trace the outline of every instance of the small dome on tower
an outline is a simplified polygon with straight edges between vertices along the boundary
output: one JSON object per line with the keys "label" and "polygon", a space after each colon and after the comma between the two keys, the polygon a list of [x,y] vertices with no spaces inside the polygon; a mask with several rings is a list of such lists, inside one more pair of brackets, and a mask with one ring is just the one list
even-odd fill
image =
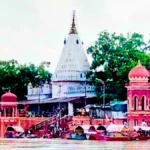
{"label": "small dome on tower", "polygon": [[137,65],[132,69],[131,70],[128,75],[128,77],[131,83],[132,82],[148,82],[149,73],[147,69],[143,66],[141,65],[140,60]]}
{"label": "small dome on tower", "polygon": [[48,84],[48,81],[46,79],[45,84]]}
{"label": "small dome on tower", "polygon": [[16,102],[17,100],[17,96],[14,94],[10,92],[8,92],[4,94],[1,96],[1,101],[4,102]]}
{"label": "small dome on tower", "polygon": [[32,83],[30,82],[29,81],[28,86],[32,86]]}

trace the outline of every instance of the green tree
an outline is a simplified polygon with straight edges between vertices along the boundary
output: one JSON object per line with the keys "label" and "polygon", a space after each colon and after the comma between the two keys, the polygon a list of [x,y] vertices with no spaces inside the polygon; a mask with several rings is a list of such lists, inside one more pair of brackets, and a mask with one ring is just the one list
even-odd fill
{"label": "green tree", "polygon": [[27,95],[27,86],[30,81],[34,86],[38,86],[40,81],[46,82],[45,81],[47,80],[49,83],[51,80],[51,73],[47,72],[44,65],[36,66],[33,64],[28,64],[30,65],[24,64],[25,65],[20,64],[15,60],[11,60],[9,61],[0,61],[0,95],[1,95],[7,91],[9,90],[17,95],[18,99],[18,100],[22,100],[26,99],[25,95]]}
{"label": "green tree", "polygon": [[[132,33],[128,33],[127,36],[122,35],[122,34],[118,35],[115,33],[111,34],[106,31],[104,31],[99,34],[98,40],[91,46],[87,49],[87,52],[91,55],[93,59],[91,67],[91,74],[93,74],[93,80],[96,78],[102,79],[105,83],[106,87],[106,93],[105,95],[107,100],[111,100],[115,98],[123,100],[127,99],[126,98],[126,93],[125,85],[128,81],[128,73],[137,63],[139,59],[143,66],[149,66],[150,64],[150,55],[144,52],[146,45],[143,38],[143,35],[136,33],[130,34]],[[100,67],[104,68],[102,70],[98,70],[99,66]],[[98,85],[98,83],[95,84]]]}

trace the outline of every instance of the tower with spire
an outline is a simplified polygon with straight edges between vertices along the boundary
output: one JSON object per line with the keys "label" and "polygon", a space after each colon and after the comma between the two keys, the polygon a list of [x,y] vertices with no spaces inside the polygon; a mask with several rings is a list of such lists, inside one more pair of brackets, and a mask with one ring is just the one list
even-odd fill
{"label": "tower with spire", "polygon": [[73,14],[71,27],[70,31],[68,35],[68,38],[64,40],[64,46],[60,57],[58,62],[57,66],[53,75],[52,96],[53,98],[68,97],[85,96],[86,94],[86,97],[88,93],[93,93],[93,86],[86,84],[86,74],[90,69],[88,60],[85,52],[83,47],[83,43],[80,39],[77,31],[75,19],[75,11],[73,11]]}

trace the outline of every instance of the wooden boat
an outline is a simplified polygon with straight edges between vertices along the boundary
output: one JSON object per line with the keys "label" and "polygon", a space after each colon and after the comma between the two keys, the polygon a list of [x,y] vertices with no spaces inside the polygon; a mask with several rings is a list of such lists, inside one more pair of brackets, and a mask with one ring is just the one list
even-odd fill
{"label": "wooden boat", "polygon": [[114,136],[105,136],[101,139],[103,140],[110,141],[135,141],[133,140],[144,141],[150,139],[150,137],[145,136],[141,135],[135,137],[129,136],[124,136],[120,133],[114,133]]}
{"label": "wooden boat", "polygon": [[129,137],[114,137],[104,136],[104,140],[107,141],[131,141],[133,140]]}
{"label": "wooden boat", "polygon": [[[82,127],[78,126],[78,128],[77,126],[74,133],[70,133],[67,138],[69,140],[87,140],[86,134],[84,133],[84,129]],[[74,134],[74,137],[72,137],[72,134]]]}
{"label": "wooden boat", "polygon": [[65,139],[72,140],[87,140],[86,134],[81,134],[83,135],[76,135],[73,139],[71,135]]}
{"label": "wooden boat", "polygon": [[124,136],[120,133],[112,133],[108,136],[105,136],[104,134],[103,140],[108,141],[132,141],[133,139],[129,136]]}
{"label": "wooden boat", "polygon": [[138,135],[140,136],[136,137],[136,140],[142,141],[149,140],[150,138],[150,137],[149,137],[142,135]]}
{"label": "wooden boat", "polygon": [[79,139],[71,138],[67,138],[67,140],[88,140],[86,139]]}

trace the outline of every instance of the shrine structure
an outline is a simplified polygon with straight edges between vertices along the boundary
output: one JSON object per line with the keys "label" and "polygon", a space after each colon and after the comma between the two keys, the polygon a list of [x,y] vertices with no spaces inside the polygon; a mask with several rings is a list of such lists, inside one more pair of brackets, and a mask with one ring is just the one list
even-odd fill
{"label": "shrine structure", "polygon": [[94,93],[95,87],[87,80],[86,75],[87,72],[90,71],[90,66],[85,52],[83,46],[83,42],[79,37],[79,35],[77,31],[75,20],[75,13],[74,11],[73,16],[72,23],[70,31],[67,39],[64,39],[64,46],[59,60],[52,79],[53,83],[52,84],[52,96],[53,98],[70,97],[95,97],[96,94]]}
{"label": "shrine structure", "polygon": [[144,119],[147,123],[150,123],[150,83],[148,82],[148,78],[150,75],[147,69],[143,66],[142,66],[140,62],[138,62],[137,66],[136,66],[129,72],[128,77],[130,82],[127,84],[126,85],[127,90],[128,108],[127,116],[129,127],[137,126],[138,125],[139,127]]}
{"label": "shrine structure", "polygon": [[1,108],[2,112],[3,110],[4,116],[4,117],[8,116],[13,117],[17,117],[18,110],[17,109],[18,104],[17,101],[17,96],[14,94],[10,92],[6,92],[8,93],[3,94],[1,98],[1,103],[2,101]]}
{"label": "shrine structure", "polygon": [[30,118],[26,117],[21,117],[18,111],[18,107],[17,96],[14,94],[10,92],[8,92],[6,93],[1,96],[0,109],[1,114],[0,115],[0,138],[3,137],[4,137],[4,133],[6,132],[6,128],[10,126],[18,126],[24,128],[22,129],[27,129],[33,125],[37,124],[44,121],[48,119],[49,118],[38,117],[40,118],[34,117],[36,118],[28,117]]}

